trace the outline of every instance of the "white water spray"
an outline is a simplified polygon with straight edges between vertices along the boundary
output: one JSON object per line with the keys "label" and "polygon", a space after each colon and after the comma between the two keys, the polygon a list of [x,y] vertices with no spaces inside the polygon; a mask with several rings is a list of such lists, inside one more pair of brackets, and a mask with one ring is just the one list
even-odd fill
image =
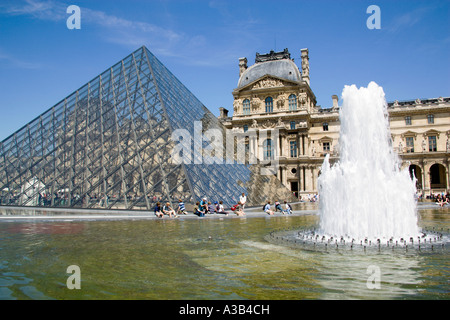
{"label": "white water spray", "polygon": [[335,236],[345,236],[357,239],[381,239],[417,237],[420,233],[417,221],[417,215],[415,179],[411,179],[407,167],[404,171],[399,169],[401,163],[397,155],[392,150],[387,105],[383,89],[372,81],[367,88],[363,87],[359,89],[354,85],[345,87],[342,94],[343,104],[340,110],[340,139],[339,143],[340,161],[330,167],[329,156],[325,158],[319,179],[320,209],[320,233]]}

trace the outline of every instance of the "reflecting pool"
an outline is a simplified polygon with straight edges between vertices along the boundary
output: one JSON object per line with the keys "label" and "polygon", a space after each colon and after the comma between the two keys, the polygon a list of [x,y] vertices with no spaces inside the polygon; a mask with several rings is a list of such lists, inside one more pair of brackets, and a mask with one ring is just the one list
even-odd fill
{"label": "reflecting pool", "polygon": [[[302,215],[204,219],[196,218],[163,219],[81,220],[76,219],[56,220],[0,220],[0,299],[203,299],[290,299],[449,299],[449,251],[429,252],[351,254],[337,251],[315,252],[292,248],[267,242],[264,238],[274,230],[314,227],[319,222],[317,213],[306,212]],[[429,228],[450,228],[450,209],[429,205],[420,207],[420,225]],[[66,283],[71,274],[66,272],[70,265],[80,266],[81,289],[69,290]]]}

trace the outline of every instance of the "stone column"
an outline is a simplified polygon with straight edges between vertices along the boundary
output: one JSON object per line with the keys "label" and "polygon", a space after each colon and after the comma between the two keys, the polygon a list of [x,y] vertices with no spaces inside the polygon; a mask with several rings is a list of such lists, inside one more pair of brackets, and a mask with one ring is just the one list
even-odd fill
{"label": "stone column", "polygon": [[423,166],[423,191],[425,195],[429,194],[431,190],[430,185],[430,176],[429,172],[430,168],[429,163],[428,165],[426,161],[424,161]]}
{"label": "stone column", "polygon": [[312,193],[313,191],[313,184],[312,171],[312,167],[310,166],[305,166],[305,179],[306,187],[305,191],[309,192],[307,193]]}
{"label": "stone column", "polygon": [[312,184],[312,188],[311,188],[313,193],[317,192],[318,190],[316,188],[316,169],[317,168],[313,167],[311,169],[311,176]]}
{"label": "stone column", "polygon": [[450,191],[450,161],[447,161],[446,166],[446,180],[447,178],[446,185],[446,190],[448,194]]}

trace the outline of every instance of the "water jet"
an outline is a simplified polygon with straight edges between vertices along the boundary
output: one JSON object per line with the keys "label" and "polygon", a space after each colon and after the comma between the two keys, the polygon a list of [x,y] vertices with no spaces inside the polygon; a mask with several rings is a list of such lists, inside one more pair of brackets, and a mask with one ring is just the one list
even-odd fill
{"label": "water jet", "polygon": [[[360,242],[365,251],[377,247],[378,251],[394,242],[396,246],[401,245],[408,251],[408,245],[406,239],[410,239],[409,248],[424,249],[424,243],[420,244],[420,237],[436,236],[442,244],[448,241],[448,236],[435,231],[425,233],[418,225],[416,189],[416,178],[410,176],[408,168],[401,170],[401,161],[393,149],[389,123],[389,116],[383,88],[372,82],[366,88],[362,87],[358,89],[355,85],[345,87],[342,93],[343,104],[339,111],[340,127],[339,150],[339,160],[331,165],[329,153],[325,156],[318,181],[318,188],[320,197],[319,208],[319,228],[315,230],[302,230],[292,236],[305,238],[306,248],[311,241],[307,239],[312,235],[319,235],[323,240],[327,239],[325,246],[335,240],[336,247],[339,238],[342,247],[346,247],[344,237]],[[372,242],[376,242],[379,246],[371,246]],[[419,241],[414,243],[414,237],[418,237]],[[314,245],[315,250],[321,245]]]}

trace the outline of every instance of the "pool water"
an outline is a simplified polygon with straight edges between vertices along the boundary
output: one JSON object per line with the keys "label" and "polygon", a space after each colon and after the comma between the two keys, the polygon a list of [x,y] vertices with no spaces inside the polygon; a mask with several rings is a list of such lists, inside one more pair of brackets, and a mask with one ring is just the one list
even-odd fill
{"label": "pool water", "polygon": [[[91,221],[87,220],[0,220],[0,299],[162,299],[166,300],[267,299],[273,300],[324,299],[449,299],[449,251],[431,252],[350,254],[337,251],[323,252],[312,252],[267,242],[264,238],[273,230],[313,227],[318,223],[318,215],[308,213],[304,215],[236,218],[152,220],[148,219]],[[449,228],[450,209],[432,208],[420,209],[420,225],[429,228]],[[80,289],[69,289],[66,282],[71,275],[66,269],[74,264],[80,268]]]}

